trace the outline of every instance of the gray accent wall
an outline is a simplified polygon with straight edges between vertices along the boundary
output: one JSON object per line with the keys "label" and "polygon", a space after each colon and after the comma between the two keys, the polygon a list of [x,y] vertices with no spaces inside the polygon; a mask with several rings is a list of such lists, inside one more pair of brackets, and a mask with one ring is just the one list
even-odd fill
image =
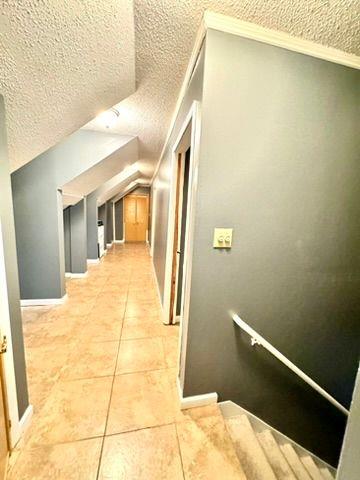
{"label": "gray accent wall", "polygon": [[[235,312],[346,407],[350,405],[360,350],[360,256],[360,176],[358,119],[359,115],[360,72],[346,67],[257,42],[210,30],[207,36],[202,111],[202,128],[191,285],[191,296],[184,392],[185,396],[217,391],[221,400],[233,400],[333,465],[338,461],[346,417],[264,350],[250,345],[250,338],[232,323],[229,312]],[[233,227],[233,245],[230,250],[212,249],[214,227]]]}
{"label": "gray accent wall", "polygon": [[63,212],[64,240],[65,270],[68,273],[85,273],[87,270],[87,238],[86,215],[86,200],[84,199],[74,205],[67,207]]}
{"label": "gray accent wall", "polygon": [[86,211],[87,239],[87,259],[92,260],[98,259],[98,214],[97,195],[91,194],[86,197],[87,210]]}
{"label": "gray accent wall", "polygon": [[63,297],[65,293],[64,272],[65,268],[64,251],[63,219],[61,199],[58,189],[72,180],[90,170],[90,176],[95,182],[97,177],[94,173],[94,167],[105,161],[113,166],[108,175],[114,175],[114,163],[118,172],[137,157],[137,139],[132,139],[125,141],[123,137],[99,132],[80,130],[12,174],[12,183],[21,295],[21,299],[57,299]]}
{"label": "gray accent wall", "polygon": [[70,274],[71,270],[71,236],[70,215],[70,211],[71,207],[67,207],[67,208],[63,210],[63,216],[64,238],[64,244],[65,266],[65,272]]}
{"label": "gray accent wall", "polygon": [[98,207],[98,220],[103,222],[104,228],[104,247],[106,250],[106,241],[107,223],[107,205],[106,203]]}
{"label": "gray accent wall", "polygon": [[[204,84],[197,87],[198,97],[191,94],[194,85],[189,86],[188,96],[202,100],[200,154],[186,363],[185,368],[184,397],[217,391],[220,401],[231,399],[333,465],[337,464],[346,422],[345,416],[260,347],[252,347],[248,336],[232,323],[230,313],[235,312],[339,401],[349,408],[360,352],[360,307],[358,302],[360,286],[360,176],[358,119],[359,115],[360,71],[236,36],[210,30],[207,35],[204,65]],[[169,170],[174,131],[152,187],[156,204],[154,262],[160,290],[163,295],[168,212]],[[233,245],[230,250],[212,249],[214,227],[234,228]],[[182,109],[176,125],[185,117]]]}
{"label": "gray accent wall", "polygon": [[0,95],[0,217],[2,226],[4,246],[5,260],[6,278],[8,290],[9,310],[10,315],[13,350],[18,407],[19,418],[21,418],[29,404],[23,336],[18,273],[14,220],[11,186],[10,168],[8,157],[6,131],[4,98]]}
{"label": "gray accent wall", "polygon": [[113,232],[113,204],[111,201],[107,202],[107,224],[106,237],[106,241],[109,245],[110,244],[112,243],[114,239]]}
{"label": "gray accent wall", "polygon": [[123,224],[123,199],[120,199],[119,201],[114,204],[115,212],[115,240],[120,241],[124,239]]}
{"label": "gray accent wall", "polygon": [[137,187],[133,190],[131,192],[132,195],[149,195],[150,193],[150,187],[142,186],[138,186],[140,187]]}
{"label": "gray accent wall", "polygon": [[71,244],[71,273],[77,273],[81,274],[87,272],[87,240],[86,211],[86,200],[84,199],[70,207]]}

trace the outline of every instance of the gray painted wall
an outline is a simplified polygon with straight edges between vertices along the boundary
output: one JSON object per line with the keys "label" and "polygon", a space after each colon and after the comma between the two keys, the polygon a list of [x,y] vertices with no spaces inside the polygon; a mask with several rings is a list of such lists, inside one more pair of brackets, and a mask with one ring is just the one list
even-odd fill
{"label": "gray painted wall", "polygon": [[86,213],[87,235],[87,259],[94,260],[98,259],[98,215],[97,196],[92,193],[86,197],[86,202],[87,208]]}
{"label": "gray painted wall", "polygon": [[[358,132],[360,71],[231,35],[210,31],[207,36],[202,113],[202,130],[192,274],[189,331],[184,392],[186,396],[217,391],[221,400],[231,399],[334,465],[337,461],[345,424],[343,415],[260,348],[251,348],[248,336],[235,327],[228,312],[233,310],[345,406],[349,406],[357,367],[360,335],[358,294],[360,287],[360,189],[359,137]],[[225,251],[212,248],[213,227],[230,227],[234,229],[233,248]]]}
{"label": "gray painted wall", "polygon": [[64,252],[63,219],[61,197],[58,193],[58,188],[104,161],[118,165],[119,170],[137,155],[137,140],[132,140],[125,144],[123,137],[104,133],[80,130],[18,170],[11,175],[14,207],[21,294],[21,298],[26,299],[60,298],[65,294],[64,271]]}
{"label": "gray painted wall", "polygon": [[360,371],[359,369],[357,376],[351,407],[350,414],[347,424],[343,446],[341,454],[338,472],[337,476],[337,480],[358,480],[360,477],[360,460],[359,449],[360,427]]}
{"label": "gray painted wall", "polygon": [[65,271],[69,273],[85,273],[87,270],[87,240],[86,211],[86,203],[85,199],[72,206],[66,208],[63,212],[64,240]]}
{"label": "gray painted wall", "polygon": [[70,215],[70,211],[71,207],[67,207],[67,208],[63,210],[63,216],[64,238],[64,244],[65,266],[65,272],[70,273],[71,271],[71,238]]}
{"label": "gray painted wall", "polygon": [[181,128],[192,105],[193,101],[201,101],[202,97],[203,81],[204,55],[204,47],[203,49],[191,80],[186,94],[181,105],[179,113],[173,130],[163,156],[160,167],[152,185],[151,197],[156,200],[155,232],[154,237],[153,260],[160,293],[163,300],[164,287],[165,267],[168,220],[168,212],[169,200],[172,153],[172,148]]}
{"label": "gray painted wall", "polygon": [[110,245],[113,241],[113,203],[109,201],[108,203],[107,201],[107,223],[106,238],[106,242]]}
{"label": "gray painted wall", "polygon": [[22,323],[20,304],[20,297],[17,260],[12,196],[10,170],[8,158],[5,117],[5,110],[3,97],[0,94],[0,215],[3,232],[4,249],[5,257],[6,279],[7,280],[13,349],[19,417],[21,418],[29,404],[27,384]]}
{"label": "gray painted wall", "polygon": [[87,244],[86,207],[86,200],[84,199],[70,207],[71,244],[71,273],[85,273],[87,270]]}
{"label": "gray painted wall", "polygon": [[150,193],[150,187],[139,186],[132,191],[131,192],[132,195],[149,195]]}
{"label": "gray painted wall", "polygon": [[120,199],[119,201],[115,203],[115,240],[119,241],[124,239],[123,230],[123,199]]}
{"label": "gray painted wall", "polygon": [[98,208],[98,220],[103,222],[104,228],[104,247],[106,250],[106,241],[107,223],[107,204],[105,203]]}

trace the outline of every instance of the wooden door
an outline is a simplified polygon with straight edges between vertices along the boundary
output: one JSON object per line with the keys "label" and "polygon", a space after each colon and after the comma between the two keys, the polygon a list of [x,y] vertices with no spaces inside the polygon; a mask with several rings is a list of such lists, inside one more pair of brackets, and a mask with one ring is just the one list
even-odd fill
{"label": "wooden door", "polygon": [[146,196],[129,195],[125,197],[124,206],[125,239],[126,242],[146,242],[146,235],[148,227],[148,197]]}
{"label": "wooden door", "polygon": [[[6,479],[7,462],[9,453],[8,424],[6,405],[5,386],[4,370],[3,365],[2,358],[6,351],[0,354],[0,378],[1,382],[0,387],[0,480]],[[3,348],[3,340],[0,334],[0,353]]]}
{"label": "wooden door", "polygon": [[137,199],[137,241],[141,242],[145,242],[147,233],[148,225],[148,196],[138,196]]}
{"label": "wooden door", "polygon": [[124,212],[125,234],[125,240],[128,242],[133,242],[137,241],[136,217],[136,196],[129,195],[125,197],[124,206]]}

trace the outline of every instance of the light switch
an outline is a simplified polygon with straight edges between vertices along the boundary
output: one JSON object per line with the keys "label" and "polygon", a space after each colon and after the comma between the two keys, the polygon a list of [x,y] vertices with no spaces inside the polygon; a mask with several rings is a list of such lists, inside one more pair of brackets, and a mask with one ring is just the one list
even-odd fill
{"label": "light switch", "polygon": [[213,247],[216,248],[231,248],[232,244],[232,237],[233,229],[231,228],[215,228],[214,230],[214,234]]}

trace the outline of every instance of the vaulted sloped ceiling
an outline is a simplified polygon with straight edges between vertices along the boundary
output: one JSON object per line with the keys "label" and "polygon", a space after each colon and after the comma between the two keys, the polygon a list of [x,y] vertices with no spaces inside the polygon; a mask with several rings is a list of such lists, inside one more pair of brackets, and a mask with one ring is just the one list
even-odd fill
{"label": "vaulted sloped ceiling", "polygon": [[101,111],[122,100],[135,91],[135,62],[133,6],[131,0],[3,0],[0,5],[0,94],[4,94],[7,110],[7,122],[10,162],[13,171],[18,168],[81,127]]}
{"label": "vaulted sloped ceiling", "polygon": [[[119,107],[121,116],[113,132],[139,137],[141,171],[149,178],[160,155],[203,11],[209,9],[301,37],[351,53],[360,54],[360,23],[359,0],[135,0],[134,1],[136,52],[136,92],[129,97],[133,62],[133,34],[131,0],[52,0],[41,2],[34,0],[5,0],[2,4],[2,41],[6,48],[1,52],[3,64],[0,75],[0,91],[7,95],[10,153],[13,169],[29,161],[38,154],[90,120],[100,111],[123,100]],[[92,129],[103,129],[99,122],[95,121],[87,126]]]}
{"label": "vaulted sloped ceiling", "polygon": [[[142,171],[150,177],[159,158],[184,76],[201,18],[206,9],[225,14],[270,28],[282,31],[351,53],[360,54],[360,4],[357,0],[223,0],[134,0],[135,11],[136,59],[137,92],[119,105],[120,117],[114,131],[124,134],[137,135],[139,140],[139,157]],[[95,129],[103,129],[100,123],[95,120],[88,127]]]}

